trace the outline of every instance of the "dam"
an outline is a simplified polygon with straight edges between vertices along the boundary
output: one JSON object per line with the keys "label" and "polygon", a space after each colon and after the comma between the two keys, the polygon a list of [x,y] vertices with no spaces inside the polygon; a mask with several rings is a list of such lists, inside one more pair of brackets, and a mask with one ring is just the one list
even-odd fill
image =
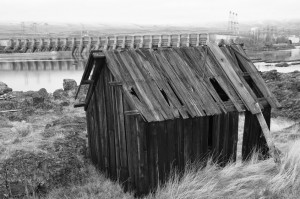
{"label": "dam", "polygon": [[147,35],[111,35],[107,36],[91,37],[61,38],[47,38],[43,37],[27,38],[12,38],[7,41],[3,51],[5,53],[32,53],[39,52],[62,51],[72,51],[72,54],[77,55],[90,52],[92,50],[124,49],[125,48],[147,48],[170,47],[180,47],[187,46],[185,47],[194,46],[205,45],[208,40],[208,33],[194,33],[192,34],[177,34]]}

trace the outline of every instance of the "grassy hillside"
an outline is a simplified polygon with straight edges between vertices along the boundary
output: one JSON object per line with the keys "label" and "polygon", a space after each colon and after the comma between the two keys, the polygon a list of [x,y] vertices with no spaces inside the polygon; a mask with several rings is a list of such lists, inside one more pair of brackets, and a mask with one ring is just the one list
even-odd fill
{"label": "grassy hillside", "polygon": [[[89,155],[86,150],[87,146],[85,112],[81,109],[73,109],[73,102],[74,90],[59,90],[51,94],[47,93],[44,88],[37,92],[17,92],[11,93],[17,97],[10,100],[0,100],[0,110],[20,109],[15,113],[0,113],[0,198],[34,198],[59,199],[63,198],[78,199],[109,198],[135,198],[133,193],[124,193],[120,184],[109,180],[102,174],[96,171],[89,161]],[[185,173],[180,175],[175,173],[165,185],[158,188],[157,192],[146,196],[145,199],[186,198],[299,198],[300,192],[300,141],[296,141],[300,139],[299,107],[299,101],[298,92],[293,92],[299,89],[299,73],[280,74],[274,71],[262,74],[268,85],[282,104],[284,108],[274,111],[271,126],[271,130],[277,146],[283,151],[282,164],[276,165],[271,158],[260,162],[255,155],[249,162],[240,163],[240,153],[238,155],[239,161],[228,165],[224,168],[219,167],[210,161],[205,165],[198,164],[188,165]],[[241,152],[243,123],[244,119],[241,114],[240,120],[239,133],[238,152]]]}

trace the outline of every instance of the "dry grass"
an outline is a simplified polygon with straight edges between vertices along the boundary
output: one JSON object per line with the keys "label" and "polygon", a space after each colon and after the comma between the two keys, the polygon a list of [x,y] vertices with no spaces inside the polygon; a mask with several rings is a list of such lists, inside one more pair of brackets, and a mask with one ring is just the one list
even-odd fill
{"label": "dry grass", "polygon": [[90,168],[88,169],[90,177],[84,185],[75,185],[70,187],[57,189],[51,191],[46,198],[47,199],[103,199],[134,199],[133,194],[128,193],[124,193],[123,189],[122,188],[117,182],[113,182],[106,178],[101,174],[97,172],[96,171],[94,167],[90,166]]}
{"label": "dry grass", "polygon": [[299,198],[300,194],[300,141],[297,141],[291,145],[284,157],[281,165],[277,165],[270,159],[263,161],[258,161],[257,157],[254,155],[250,161],[246,163],[233,163],[228,165],[224,168],[220,168],[216,165],[208,162],[207,166],[202,169],[198,169],[193,165],[188,168],[181,179],[179,179],[178,175],[174,175],[165,186],[159,188],[156,194],[150,195],[145,198],[150,199],[154,198],[165,199],[171,199],[210,198]]}
{"label": "dry grass", "polygon": [[[250,162],[244,163],[239,162],[230,164],[223,168],[221,168],[209,161],[205,168],[199,169],[199,165],[189,165],[180,179],[176,173],[164,186],[159,187],[155,194],[149,194],[145,199],[152,199],[157,198],[161,199],[176,198],[180,199],[191,198],[299,198],[300,192],[300,141],[290,144],[294,140],[300,137],[300,123],[295,123],[292,125],[287,121],[276,120],[272,121],[272,125],[277,124],[281,129],[273,129],[273,133],[277,145],[286,153],[280,166],[275,165],[271,159],[263,161],[258,161],[255,154]],[[12,152],[18,150],[38,151],[43,149],[37,147],[43,144],[49,145],[55,140],[59,138],[63,138],[63,135],[59,134],[47,139],[42,136],[42,132],[46,124],[54,120],[59,118],[56,114],[50,114],[30,117],[27,122],[10,122],[2,120],[3,124],[0,129],[0,158],[9,157]],[[64,187],[53,190],[47,195],[46,199],[65,198],[75,199],[96,198],[133,198],[133,194],[128,193],[124,193],[121,187],[117,182],[113,182],[96,172],[91,165],[88,176],[81,185],[75,184],[69,187]],[[65,106],[64,110],[72,115],[83,116],[82,110],[81,112]],[[241,151],[243,124],[239,128],[239,134],[238,151]],[[282,122],[290,127],[286,129],[282,130],[282,126]],[[243,115],[240,118],[242,124],[244,120]]]}
{"label": "dry grass", "polygon": [[[181,199],[224,198],[237,199],[258,198],[263,199],[284,198],[288,199],[299,198],[300,194],[300,140],[291,144],[283,159],[281,165],[276,165],[271,158],[260,162],[255,154],[250,161],[245,163],[234,163],[228,164],[224,169],[209,161],[206,166],[200,169],[196,164],[187,166],[186,172],[180,178],[178,174],[174,174],[172,178],[163,186],[159,187],[155,193],[144,197],[144,199]],[[98,172],[91,166],[88,180],[81,185],[75,185],[58,189],[52,190],[46,198],[47,199],[65,198],[68,199],[85,199],[108,198],[134,198],[132,193],[124,193],[120,185],[116,182],[111,181]]]}

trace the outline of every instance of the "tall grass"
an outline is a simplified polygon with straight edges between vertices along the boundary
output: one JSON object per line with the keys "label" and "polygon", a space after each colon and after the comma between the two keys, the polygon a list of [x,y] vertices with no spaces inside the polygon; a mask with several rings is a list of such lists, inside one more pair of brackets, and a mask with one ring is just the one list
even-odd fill
{"label": "tall grass", "polygon": [[[254,198],[267,199],[280,198],[292,199],[300,198],[300,140],[290,144],[289,150],[284,156],[280,165],[276,165],[272,159],[261,161],[256,153],[248,162],[240,163],[231,163],[222,168],[210,161],[203,167],[199,167],[199,165],[193,164],[188,165],[184,174],[180,177],[175,172],[166,184],[158,188],[156,192],[144,197],[146,199],[183,199],[222,198],[239,199]],[[107,179],[102,175],[92,169],[88,180],[83,184],[54,190],[48,195],[47,199],[54,198],[90,199],[99,198],[133,198],[133,194],[128,193],[124,193],[120,185]]]}
{"label": "tall grass", "polygon": [[46,199],[134,199],[133,194],[128,193],[124,193],[122,187],[117,182],[113,182],[106,178],[102,174],[98,173],[94,167],[90,166],[88,169],[89,174],[89,178],[85,180],[85,183],[81,185],[75,185],[68,187],[64,187],[52,190],[47,196]]}
{"label": "tall grass", "polygon": [[295,141],[290,147],[288,151],[284,156],[281,164],[277,165],[270,159],[263,161],[259,161],[257,155],[254,155],[251,160],[245,163],[232,163],[223,168],[221,168],[209,161],[205,167],[201,169],[197,169],[196,165],[190,165],[180,179],[176,174],[163,186],[158,188],[157,192],[146,197],[148,199],[158,198],[161,199],[172,199],[211,198],[295,198],[300,198],[300,141]]}

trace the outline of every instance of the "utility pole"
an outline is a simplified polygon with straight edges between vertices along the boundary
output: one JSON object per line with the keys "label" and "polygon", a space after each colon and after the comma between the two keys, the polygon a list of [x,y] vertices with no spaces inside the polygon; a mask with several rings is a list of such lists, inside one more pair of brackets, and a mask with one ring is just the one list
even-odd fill
{"label": "utility pole", "polygon": [[21,32],[24,37],[25,34],[25,22],[21,22]]}
{"label": "utility pole", "polygon": [[47,36],[48,32],[48,23],[44,23],[45,29],[45,33]]}
{"label": "utility pole", "polygon": [[231,17],[231,10],[229,13],[228,22],[227,31],[230,32],[231,30],[231,20],[232,22]]}
{"label": "utility pole", "polygon": [[228,26],[227,28],[228,32],[235,34],[238,34],[239,32],[238,14],[234,12],[230,11],[229,14],[228,22]]}

